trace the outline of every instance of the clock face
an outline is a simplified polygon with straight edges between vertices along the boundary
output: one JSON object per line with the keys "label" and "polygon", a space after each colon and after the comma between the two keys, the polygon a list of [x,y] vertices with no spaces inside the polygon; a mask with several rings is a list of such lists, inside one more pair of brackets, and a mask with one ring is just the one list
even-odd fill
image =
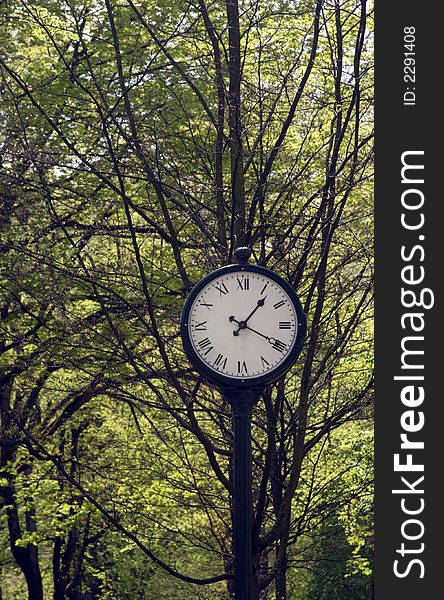
{"label": "clock face", "polygon": [[186,327],[188,337],[194,352],[207,369],[219,376],[244,382],[263,376],[280,368],[293,351],[297,340],[300,341],[301,310],[285,289],[275,279],[264,274],[266,269],[251,270],[238,268],[211,279],[195,294],[188,311]]}

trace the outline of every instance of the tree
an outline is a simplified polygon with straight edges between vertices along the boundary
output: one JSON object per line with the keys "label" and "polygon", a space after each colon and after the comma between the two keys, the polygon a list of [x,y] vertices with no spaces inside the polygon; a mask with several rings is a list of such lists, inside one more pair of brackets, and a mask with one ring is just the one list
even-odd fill
{"label": "tree", "polygon": [[[323,499],[315,491],[328,482],[329,448],[352,421],[364,428],[371,401],[372,236],[371,231],[372,100],[370,15],[365,1],[271,2],[156,2],[66,0],[62,3],[13,0],[1,5],[3,49],[0,59],[4,130],[0,181],[4,210],[2,255],[4,278],[2,378],[2,495],[7,515],[11,552],[28,580],[30,598],[42,598],[41,555],[46,565],[51,547],[55,597],[77,597],[88,588],[94,597],[118,589],[97,570],[107,555],[113,564],[120,559],[110,552],[110,539],[148,556],[158,581],[214,598],[232,592],[231,506],[232,490],[230,411],[217,391],[197,377],[183,355],[178,336],[179,315],[185,295],[205,272],[232,261],[235,247],[250,244],[256,261],[281,273],[299,293],[309,320],[303,358],[283,381],[268,388],[254,414],[254,526],[255,597],[264,597],[273,586],[278,599],[295,597],[286,579],[317,512],[339,517],[340,507],[368,489],[370,474],[357,484],[351,477],[338,504],[332,494]],[[56,516],[58,525],[47,515],[48,505]]]}

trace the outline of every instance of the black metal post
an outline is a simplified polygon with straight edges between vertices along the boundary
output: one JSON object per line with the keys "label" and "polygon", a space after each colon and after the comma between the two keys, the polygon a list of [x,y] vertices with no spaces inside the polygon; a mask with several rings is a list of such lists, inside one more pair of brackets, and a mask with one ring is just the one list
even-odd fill
{"label": "black metal post", "polygon": [[235,600],[252,600],[252,553],[251,549],[252,535],[252,478],[251,473],[252,469],[251,448],[251,419],[253,406],[259,399],[263,389],[252,388],[248,389],[234,389],[226,388],[221,390],[223,397],[231,404],[233,412],[234,428],[234,545]]}

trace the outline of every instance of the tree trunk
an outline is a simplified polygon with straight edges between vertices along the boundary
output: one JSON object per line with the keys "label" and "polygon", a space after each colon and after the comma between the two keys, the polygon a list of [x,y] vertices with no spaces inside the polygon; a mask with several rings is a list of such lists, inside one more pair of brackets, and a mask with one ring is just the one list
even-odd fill
{"label": "tree trunk", "polygon": [[[0,487],[0,495],[6,508],[7,522],[11,552],[16,563],[22,571],[27,583],[29,600],[43,600],[43,589],[38,557],[38,547],[34,544],[30,543],[23,547],[16,545],[22,536],[17,503],[15,494],[14,479],[10,472],[6,470],[2,473],[7,464],[15,458],[16,446],[12,444],[4,444],[0,449],[0,474],[8,483]],[[2,433],[2,437],[6,440],[11,431],[13,424],[10,418],[11,407],[10,403],[12,384],[12,379],[2,381],[1,392],[0,429]],[[28,510],[25,516],[27,532],[32,532],[36,530],[33,510]],[[28,475],[32,467],[29,466],[25,471]]]}
{"label": "tree trunk", "polygon": [[12,485],[4,486],[3,495],[8,506],[7,511],[7,518],[11,551],[15,561],[22,571],[25,577],[27,583],[29,600],[43,600],[43,589],[38,557],[38,551],[37,546],[33,544],[29,544],[25,547],[20,547],[16,545],[17,541],[22,537],[14,491]]}
{"label": "tree trunk", "polygon": [[282,549],[282,556],[280,564],[279,572],[277,574],[275,581],[276,600],[287,600],[286,585],[287,584],[286,580],[287,558],[287,554],[285,550],[286,549]]}
{"label": "tree trunk", "polygon": [[[58,537],[54,543],[53,558],[54,600],[64,600],[67,598],[75,598],[80,597],[81,580],[82,576],[82,563],[84,552],[86,548],[86,540],[89,528],[89,517],[84,528],[84,544],[81,543],[80,534],[76,527],[71,528],[66,539]],[[78,455],[78,445],[81,428],[71,428],[71,462],[70,475],[76,477]],[[70,508],[70,516],[74,515],[74,507]],[[62,551],[64,545],[64,551]]]}
{"label": "tree trunk", "polygon": [[53,571],[54,593],[54,600],[64,600],[65,596],[65,591],[66,583],[63,578],[61,574],[61,559],[62,539],[59,537],[57,537],[54,543],[53,554]]}
{"label": "tree trunk", "polygon": [[232,215],[232,225],[231,246],[242,246],[245,234],[245,201],[244,178],[244,159],[242,135],[241,110],[241,97],[240,93],[241,73],[240,30],[238,0],[226,0],[228,24],[229,48],[229,92],[228,96],[229,118],[229,138],[231,169]]}

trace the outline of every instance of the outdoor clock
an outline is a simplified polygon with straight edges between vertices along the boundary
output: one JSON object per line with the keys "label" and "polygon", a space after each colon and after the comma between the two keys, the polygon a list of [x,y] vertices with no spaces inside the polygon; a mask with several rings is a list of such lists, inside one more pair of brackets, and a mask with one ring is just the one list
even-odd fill
{"label": "outdoor clock", "polygon": [[249,248],[240,248],[235,252],[239,263],[220,268],[207,275],[194,286],[186,300],[181,317],[181,335],[185,352],[193,366],[209,381],[222,386],[234,386],[241,388],[264,386],[277,380],[292,366],[300,352],[305,334],[306,320],[298,297],[290,284],[270,269],[247,263],[251,252]]}

